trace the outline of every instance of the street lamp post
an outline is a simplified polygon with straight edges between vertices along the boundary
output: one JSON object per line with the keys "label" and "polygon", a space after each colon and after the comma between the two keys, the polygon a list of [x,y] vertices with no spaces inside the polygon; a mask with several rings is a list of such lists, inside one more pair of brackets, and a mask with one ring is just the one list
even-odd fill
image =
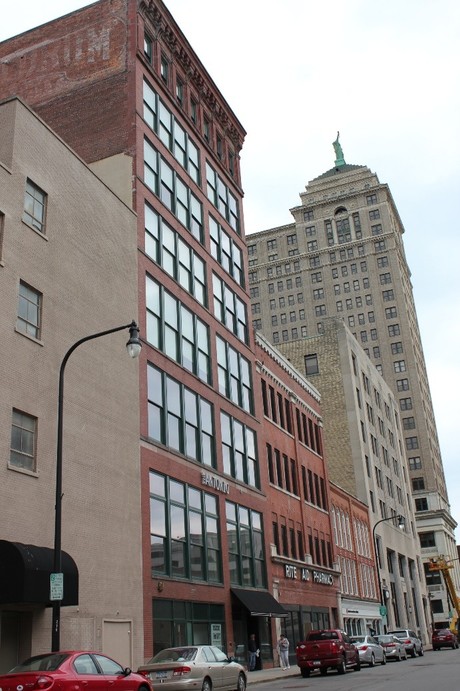
{"label": "street lamp post", "polygon": [[[386,606],[384,601],[382,583],[380,574],[379,553],[377,545],[376,536],[375,532],[378,525],[384,522],[398,520],[398,526],[402,531],[405,526],[405,518],[401,515],[395,516],[397,517],[391,516],[386,518],[382,518],[374,524],[372,533],[373,539],[374,549],[376,557],[377,575],[378,578],[379,594],[382,617],[383,616],[382,612],[386,610]],[[384,629],[386,634],[386,626],[384,623]]]}
{"label": "street lamp post", "polygon": [[51,583],[62,583],[62,558],[61,537],[62,515],[62,484],[63,438],[63,413],[64,391],[64,373],[67,362],[74,350],[87,341],[120,331],[129,329],[130,337],[126,345],[128,353],[132,358],[138,358],[142,346],[139,338],[139,328],[134,320],[129,324],[117,327],[87,336],[74,343],[66,353],[61,363],[59,377],[57,424],[56,478],[55,499],[55,527],[54,536],[53,569],[50,580],[50,595],[53,599],[52,610],[52,636],[51,643],[52,653],[60,650],[60,620],[61,602],[63,598],[62,586],[58,587],[58,593],[51,593]]}

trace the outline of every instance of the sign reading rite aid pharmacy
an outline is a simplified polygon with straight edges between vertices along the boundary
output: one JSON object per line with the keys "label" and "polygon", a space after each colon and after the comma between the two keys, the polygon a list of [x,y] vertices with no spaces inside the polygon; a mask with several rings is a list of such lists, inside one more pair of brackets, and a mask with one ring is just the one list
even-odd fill
{"label": "sign reading rite aid pharmacy", "polygon": [[302,567],[299,568],[293,565],[285,564],[285,577],[289,579],[295,580],[299,579],[303,581],[311,581],[315,583],[322,584],[329,586],[333,586],[333,575],[324,572]]}

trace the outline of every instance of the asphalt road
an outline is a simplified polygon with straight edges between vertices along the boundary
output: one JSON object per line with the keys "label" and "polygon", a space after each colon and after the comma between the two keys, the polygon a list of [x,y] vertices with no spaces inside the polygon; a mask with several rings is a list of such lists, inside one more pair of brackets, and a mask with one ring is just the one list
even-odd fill
{"label": "asphalt road", "polygon": [[301,678],[300,674],[278,679],[273,679],[250,685],[254,691],[277,691],[301,689],[311,689],[317,691],[368,691],[434,691],[452,691],[460,688],[460,650],[443,649],[439,651],[426,651],[424,656],[399,662],[388,662],[385,666],[377,665],[373,668],[363,666],[359,672],[350,671],[343,675],[339,675],[334,671],[329,671],[327,675],[323,677],[316,673],[305,679]]}

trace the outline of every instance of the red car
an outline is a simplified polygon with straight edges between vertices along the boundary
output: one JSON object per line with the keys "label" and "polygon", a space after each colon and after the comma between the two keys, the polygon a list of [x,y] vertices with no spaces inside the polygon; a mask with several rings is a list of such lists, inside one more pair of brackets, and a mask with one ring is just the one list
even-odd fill
{"label": "red car", "polygon": [[152,687],[149,681],[144,676],[132,672],[129,668],[125,668],[110,658],[97,652],[81,651],[60,651],[35,656],[28,659],[23,663],[15,667],[7,674],[0,675],[0,690],[5,691],[16,691],[24,689],[28,691],[49,691],[53,689],[61,691],[73,691],[82,687],[88,691],[105,691],[109,688],[113,691],[152,691]]}
{"label": "red car", "polygon": [[448,647],[454,649],[459,647],[457,636],[448,629],[441,629],[437,630],[434,630],[432,636],[432,644],[433,650],[438,650],[443,647]]}

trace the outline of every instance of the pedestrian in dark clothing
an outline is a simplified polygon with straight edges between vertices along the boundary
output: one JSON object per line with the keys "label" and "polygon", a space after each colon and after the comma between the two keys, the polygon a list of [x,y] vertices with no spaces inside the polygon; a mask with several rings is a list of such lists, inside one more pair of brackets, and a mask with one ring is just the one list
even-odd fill
{"label": "pedestrian in dark clothing", "polygon": [[251,634],[249,639],[248,646],[248,671],[254,671],[255,667],[256,667],[256,663],[258,648],[256,640],[255,634]]}

